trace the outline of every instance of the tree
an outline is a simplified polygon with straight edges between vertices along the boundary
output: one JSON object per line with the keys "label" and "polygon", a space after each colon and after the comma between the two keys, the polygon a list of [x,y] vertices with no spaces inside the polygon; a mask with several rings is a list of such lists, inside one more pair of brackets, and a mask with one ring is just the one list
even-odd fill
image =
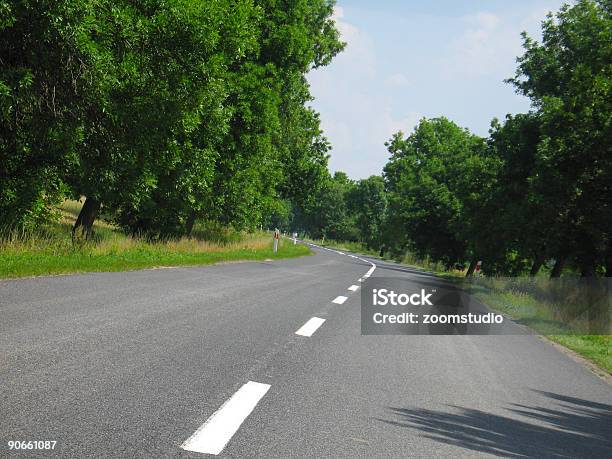
{"label": "tree", "polygon": [[45,221],[50,205],[70,193],[74,198],[87,197],[72,233],[90,237],[94,221],[101,208],[130,233],[164,237],[190,233],[198,217],[250,230],[273,218],[287,218],[292,207],[304,212],[326,177],[328,144],[320,130],[318,116],[305,105],[311,100],[305,75],[311,69],[327,64],[344,46],[332,20],[333,2],[325,0],[302,0],[286,3],[246,0],[232,1],[154,0],[146,2],[112,1],[21,2],[0,0],[0,118],[2,122],[0,144],[0,216],[5,227]]}
{"label": "tree", "polygon": [[422,119],[411,135],[405,139],[400,131],[386,144],[392,156],[384,169],[384,176],[389,195],[388,219],[387,225],[390,229],[386,237],[389,246],[397,253],[409,248],[420,256],[444,263],[448,267],[462,263],[469,255],[469,235],[472,228],[471,222],[472,214],[480,199],[481,182],[487,180],[488,165],[484,155],[484,140],[443,117],[429,120]]}
{"label": "tree", "polygon": [[382,237],[386,206],[386,197],[384,180],[379,176],[371,176],[371,177],[357,181],[353,189],[349,191],[347,199],[349,211],[357,217],[355,223],[359,233],[359,239],[366,244],[367,249],[380,249],[382,242]]}
{"label": "tree", "polygon": [[520,93],[530,97],[541,117],[541,138],[535,156],[534,171],[528,182],[533,202],[545,213],[540,220],[548,235],[547,245],[557,258],[557,269],[552,270],[554,276],[560,275],[560,266],[573,255],[583,276],[594,275],[597,264],[603,264],[606,245],[610,245],[611,211],[612,155],[610,150],[612,98],[610,92],[612,85],[612,9],[608,1],[581,0],[573,6],[564,5],[555,16],[549,15],[543,23],[543,40],[541,44],[523,34],[525,54],[520,58],[516,76],[510,80]]}
{"label": "tree", "polygon": [[312,1],[301,0],[285,4],[263,1],[256,3],[262,12],[259,28],[258,48],[232,67],[234,82],[227,104],[234,109],[223,151],[218,158],[215,169],[214,187],[216,194],[214,202],[215,217],[240,228],[253,228],[278,209],[278,204],[284,200],[290,200],[295,210],[304,213],[309,199],[308,194],[320,189],[327,161],[328,142],[320,134],[318,117],[304,106],[311,98],[304,75],[310,70],[326,64],[344,47],[332,20],[333,2],[321,0]]}
{"label": "tree", "polygon": [[347,204],[349,195],[355,185],[344,172],[337,171],[333,177],[327,177],[318,191],[313,197],[313,201],[304,214],[299,215],[299,222],[302,228],[314,238],[327,238],[340,241],[356,241],[358,237],[353,218],[349,213]]}
{"label": "tree", "polygon": [[316,197],[321,193],[329,174],[327,167],[330,147],[329,143],[321,131],[319,115],[304,104],[310,99],[308,89],[300,77],[300,81],[294,82],[293,91],[289,87],[284,93],[281,111],[281,134],[279,139],[280,161],[283,174],[283,179],[278,189],[281,196],[292,203],[293,228],[305,230],[307,225],[306,218],[314,209],[316,202]]}
{"label": "tree", "polygon": [[4,227],[34,227],[47,219],[52,205],[58,202],[66,192],[65,174],[74,164],[79,148],[83,145],[83,131],[80,119],[99,89],[103,76],[103,66],[98,63],[104,58],[97,48],[89,46],[84,37],[92,27],[91,21],[92,5],[78,0],[70,0],[63,2],[34,2],[0,1],[0,225]]}
{"label": "tree", "polygon": [[[118,223],[132,233],[164,237],[191,232],[196,213],[212,203],[214,166],[227,130],[231,113],[225,105],[229,85],[228,68],[256,45],[256,12],[249,1],[193,2],[174,0],[170,2],[151,2],[137,9],[126,3],[121,11],[120,36],[126,36],[126,43],[115,40],[107,46],[121,72],[115,84],[109,89],[109,107],[103,107],[103,114],[95,113],[98,118],[110,118],[110,131],[104,136],[106,149],[87,150],[81,156],[84,173],[79,173],[75,181],[77,192],[106,203]],[[101,155],[103,164],[96,165]]]}
{"label": "tree", "polygon": [[508,115],[503,125],[496,119],[492,121],[488,143],[489,155],[498,162],[494,184],[483,197],[483,204],[479,211],[474,226],[473,238],[476,252],[486,261],[487,269],[492,272],[516,275],[524,271],[527,260],[532,260],[531,270],[534,276],[550,253],[547,247],[547,230],[541,223],[544,213],[539,204],[533,201],[530,188],[530,180],[534,172],[535,157],[540,139],[540,120],[536,113]]}

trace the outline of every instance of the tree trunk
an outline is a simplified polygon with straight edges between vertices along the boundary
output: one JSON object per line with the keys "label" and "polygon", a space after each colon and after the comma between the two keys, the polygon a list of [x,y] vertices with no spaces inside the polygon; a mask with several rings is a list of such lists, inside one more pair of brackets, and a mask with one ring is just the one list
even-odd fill
{"label": "tree trunk", "polygon": [[595,266],[595,262],[591,260],[584,260],[581,264],[581,277],[595,277],[596,273]]}
{"label": "tree trunk", "polygon": [[85,240],[89,240],[93,235],[93,225],[100,209],[101,205],[100,201],[90,197],[87,197],[83,205],[72,230],[72,237],[73,241],[80,236],[85,238]]}
{"label": "tree trunk", "polygon": [[186,221],[185,228],[186,234],[187,236],[191,236],[191,235],[196,218],[196,214],[194,210],[191,210]]}
{"label": "tree trunk", "polygon": [[598,274],[596,272],[597,262],[597,250],[594,245],[592,241],[587,241],[583,249],[579,259],[580,261],[580,277],[594,277]]}
{"label": "tree trunk", "polygon": [[537,255],[532,265],[529,275],[531,277],[535,277],[538,273],[546,258],[542,255]]}
{"label": "tree trunk", "polygon": [[556,260],[555,264],[552,271],[550,275],[551,278],[556,278],[560,277],[562,271],[565,264],[566,259],[566,255],[560,255]]}
{"label": "tree trunk", "polygon": [[466,277],[472,277],[474,272],[477,265],[477,260],[473,259],[470,263],[470,264],[466,273]]}

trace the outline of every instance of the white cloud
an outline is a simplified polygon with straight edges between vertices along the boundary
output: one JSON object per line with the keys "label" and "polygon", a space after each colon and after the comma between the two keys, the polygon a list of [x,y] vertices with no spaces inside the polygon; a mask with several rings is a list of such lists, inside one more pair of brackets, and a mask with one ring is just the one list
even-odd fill
{"label": "white cloud", "polygon": [[409,78],[405,75],[401,73],[394,73],[388,77],[385,81],[386,84],[392,87],[397,88],[404,88],[410,86],[410,82]]}
{"label": "white cloud", "polygon": [[447,78],[466,77],[496,77],[500,79],[504,79],[512,75],[516,66],[516,57],[523,54],[521,32],[527,31],[530,36],[538,40],[541,38],[541,23],[549,12],[558,10],[562,0],[551,0],[547,6],[539,5],[535,8],[516,10],[513,14],[507,13],[502,17],[490,12],[482,11],[460,18],[464,25],[462,33],[449,43],[450,56],[442,66]]}
{"label": "white cloud", "polygon": [[464,25],[463,33],[450,42],[449,47],[450,57],[446,59],[442,67],[446,78],[450,79],[460,77],[480,77],[497,76],[501,79],[508,77],[515,65],[515,57],[520,54],[521,48],[520,30],[513,24],[503,20],[495,14],[486,12],[478,12],[478,13],[466,16],[461,19]]}
{"label": "white cloud", "polygon": [[495,30],[500,23],[500,18],[496,15],[492,13],[484,12],[480,12],[475,14],[466,16],[464,18],[465,21],[471,24],[480,29],[491,30]]}
{"label": "white cloud", "polygon": [[416,112],[411,112],[405,117],[401,119],[395,119],[391,116],[385,116],[386,122],[386,128],[387,134],[385,137],[386,140],[390,139],[392,135],[400,131],[407,135],[409,135],[414,129],[414,128],[419,122],[422,117],[422,115]]}
{"label": "white cloud", "polygon": [[345,51],[336,57],[328,67],[315,70],[308,75],[312,93],[316,99],[314,105],[317,110],[321,111],[322,130],[332,143],[330,166],[331,170],[343,170],[354,178],[362,178],[381,171],[388,158],[384,142],[390,139],[391,135],[400,130],[407,132],[411,131],[419,116],[411,112],[400,118],[393,116],[391,93],[399,87],[405,87],[410,83],[407,77],[399,72],[383,80],[389,85],[381,84],[374,44],[369,35],[345,19],[345,9],[336,6],[333,17],[342,36],[342,40],[348,42]]}
{"label": "white cloud", "polygon": [[347,43],[345,50],[334,58],[334,69],[342,71],[345,67],[349,66],[354,73],[344,72],[344,78],[365,75],[372,77],[376,76],[376,71],[377,67],[374,46],[370,37],[355,26],[349,23],[344,20],[344,9],[339,6],[335,6],[332,18],[335,22],[341,36],[341,40]]}
{"label": "white cloud", "polygon": [[532,38],[541,39],[541,24],[546,18],[549,12],[558,10],[558,7],[548,8],[538,8],[531,11],[520,23],[521,31],[525,30]]}
{"label": "white cloud", "polygon": [[422,2],[424,14],[414,14],[414,6],[402,1],[396,9],[383,6],[384,2],[371,2],[366,6],[335,6],[333,17],[347,47],[327,67],[315,70],[308,75],[315,109],[321,113],[322,128],[332,144],[330,166],[331,170],[345,170],[352,178],[362,178],[381,171],[389,156],[384,144],[397,130],[409,134],[422,116],[433,117],[443,115],[485,136],[491,117],[529,110],[529,102],[502,81],[514,74],[516,67],[515,57],[522,54],[520,33],[523,29],[539,40],[539,24],[548,10],[557,10],[563,0],[530,0],[530,2],[512,2],[496,6],[500,2],[494,2],[483,11],[462,7],[452,11],[472,12],[462,17],[448,11],[441,16],[433,3]]}

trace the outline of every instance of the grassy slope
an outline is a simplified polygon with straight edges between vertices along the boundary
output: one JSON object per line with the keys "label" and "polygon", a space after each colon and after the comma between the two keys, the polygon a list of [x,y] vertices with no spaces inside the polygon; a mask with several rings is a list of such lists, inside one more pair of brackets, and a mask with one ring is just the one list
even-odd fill
{"label": "grassy slope", "polygon": [[475,297],[495,310],[505,313],[520,323],[527,325],[545,337],[574,351],[594,363],[612,375],[612,335],[604,335],[559,334],[559,324],[549,312],[552,308],[543,302],[539,302],[529,295],[508,291],[504,292],[486,291],[476,292]]}
{"label": "grassy slope", "polygon": [[[571,335],[555,334],[545,329],[546,325],[542,321],[543,325],[534,322],[529,324],[534,330],[551,340],[562,345],[594,363],[600,368],[612,374],[612,335]],[[536,305],[536,300],[528,296],[511,292],[498,293],[489,291],[476,294],[477,298],[495,310],[502,312],[519,321],[529,318],[533,318],[533,309],[535,305],[544,309],[543,305]],[[465,272],[455,271],[451,272],[443,271],[443,267],[429,263],[423,263],[409,257],[399,260],[392,260],[415,267],[427,270],[446,278],[463,278]],[[347,242],[325,241],[324,245],[321,241],[312,241],[328,247],[371,255],[378,257],[378,253],[365,249],[362,244]]]}
{"label": "grassy slope", "polygon": [[[14,235],[9,239],[0,240],[0,278],[12,278],[28,276],[97,271],[118,271],[148,268],[207,264],[224,261],[257,260],[303,256],[310,253],[309,247],[294,244],[281,240],[278,255],[274,256],[271,235],[261,232],[253,234],[246,234],[227,231],[223,234],[215,233],[215,241],[205,240],[199,237],[153,243],[128,237],[105,221],[98,221],[95,226],[96,235],[95,240],[80,247],[73,246],[70,235],[70,229],[80,208],[79,203],[67,202],[61,208],[61,220],[35,235]],[[195,235],[211,236],[201,229],[196,228]]]}

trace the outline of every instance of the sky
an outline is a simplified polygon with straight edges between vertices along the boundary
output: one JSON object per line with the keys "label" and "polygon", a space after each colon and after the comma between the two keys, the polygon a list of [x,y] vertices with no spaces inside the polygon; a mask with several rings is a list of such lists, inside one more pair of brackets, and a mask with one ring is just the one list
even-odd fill
{"label": "sky", "polygon": [[332,145],[330,170],[343,170],[354,180],[381,173],[389,155],[383,143],[400,130],[408,135],[422,117],[444,116],[479,135],[486,136],[492,119],[496,117],[502,119],[509,113],[527,112],[530,107],[529,101],[503,80],[514,76],[517,56],[522,54],[520,32],[525,31],[539,41],[541,34],[539,25],[549,11],[558,11],[563,0],[430,0],[339,0],[335,8],[334,19],[348,47],[327,66],[310,72],[308,78],[314,98],[312,105],[321,115],[322,129]]}

